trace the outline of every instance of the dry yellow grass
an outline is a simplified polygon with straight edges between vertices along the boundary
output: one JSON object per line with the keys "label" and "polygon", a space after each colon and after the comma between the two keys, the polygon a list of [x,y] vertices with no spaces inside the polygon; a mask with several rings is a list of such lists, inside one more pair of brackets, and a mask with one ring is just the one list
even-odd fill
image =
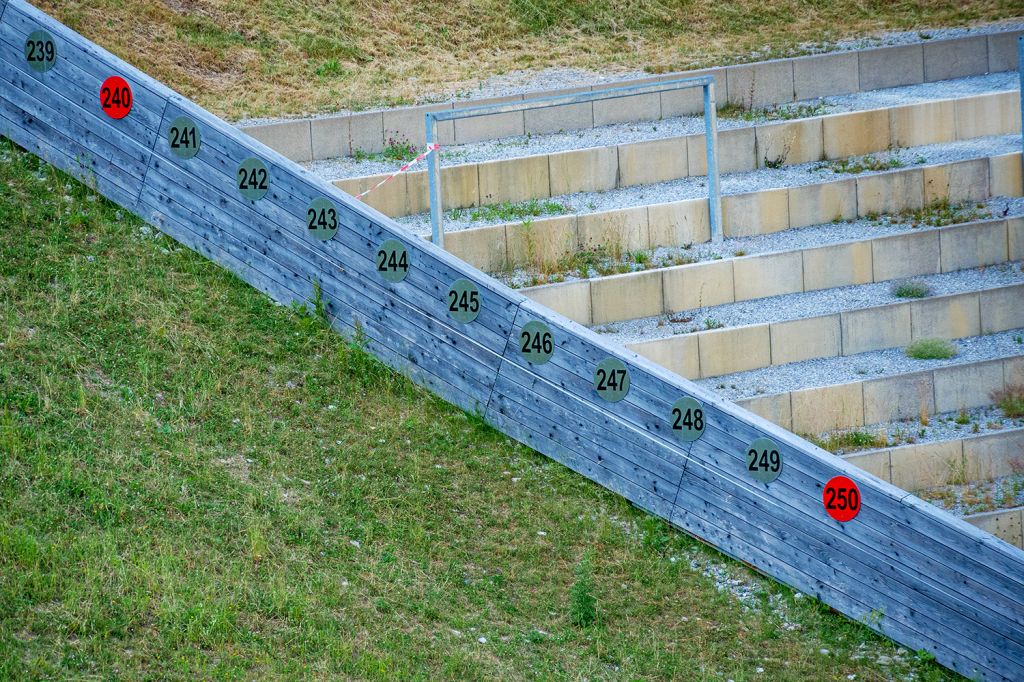
{"label": "dry yellow grass", "polygon": [[230,118],[290,115],[411,103],[474,88],[480,79],[515,70],[559,66],[598,69],[644,69],[655,72],[733,62],[756,50],[781,56],[800,44],[860,36],[881,30],[956,25],[1021,16],[1020,0],[984,0],[968,3],[952,0],[630,0],[452,0],[448,2],[367,0],[37,0],[42,8],[77,30],[219,114]]}

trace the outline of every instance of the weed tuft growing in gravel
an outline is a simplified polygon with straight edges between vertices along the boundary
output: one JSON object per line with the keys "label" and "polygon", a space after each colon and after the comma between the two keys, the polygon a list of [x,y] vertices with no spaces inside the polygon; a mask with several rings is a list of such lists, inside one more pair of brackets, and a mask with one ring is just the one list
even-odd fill
{"label": "weed tuft growing in gravel", "polygon": [[928,284],[918,281],[911,281],[894,284],[891,290],[892,294],[899,298],[914,298],[916,299],[928,297],[932,294],[931,288]]}
{"label": "weed tuft growing in gravel", "polygon": [[947,340],[941,339],[921,339],[912,343],[907,347],[905,352],[908,357],[925,360],[930,359],[948,359],[956,356],[958,351],[956,345]]}
{"label": "weed tuft growing in gravel", "polygon": [[991,392],[990,397],[997,406],[1004,412],[1007,417],[1014,418],[1024,417],[1024,385],[1020,384],[1013,384]]}

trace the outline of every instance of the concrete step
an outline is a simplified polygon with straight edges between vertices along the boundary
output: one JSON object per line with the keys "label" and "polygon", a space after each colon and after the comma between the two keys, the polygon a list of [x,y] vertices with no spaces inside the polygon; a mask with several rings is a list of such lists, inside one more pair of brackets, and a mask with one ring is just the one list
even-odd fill
{"label": "concrete step", "polygon": [[[894,147],[911,147],[1020,132],[1020,105],[1017,74],[1007,73],[926,86],[872,92],[850,98],[817,100],[801,103],[791,111],[827,111],[831,113],[773,121],[722,120],[719,135],[719,167],[721,173],[736,173],[882,152]],[[639,130],[634,126],[599,129],[583,134],[569,133],[507,140],[464,148],[458,146],[442,152],[442,183],[445,210],[550,198],[572,193],[604,191],[706,175],[706,164],[702,118],[690,117],[657,122]],[[402,175],[366,196],[365,202],[393,218],[427,211],[427,181],[425,168]],[[334,161],[309,164],[310,170],[354,195],[372,188],[400,167],[402,163]],[[962,97],[950,97],[950,92],[965,91]],[[468,157],[472,162],[456,162]]]}

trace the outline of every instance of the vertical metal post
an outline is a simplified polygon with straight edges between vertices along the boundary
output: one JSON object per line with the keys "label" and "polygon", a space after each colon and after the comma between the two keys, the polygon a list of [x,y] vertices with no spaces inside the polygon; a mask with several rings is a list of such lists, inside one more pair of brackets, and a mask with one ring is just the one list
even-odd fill
{"label": "vertical metal post", "polygon": [[711,239],[713,243],[720,243],[723,238],[723,233],[721,217],[721,201],[719,185],[719,172],[717,160],[717,112],[715,92],[715,83],[713,79],[712,82],[703,86],[707,173],[708,197]]}
{"label": "vertical metal post", "polygon": [[[430,154],[428,163],[429,201],[432,235],[432,242],[439,247],[444,248],[444,232],[442,222],[442,207],[440,156],[439,149]],[[426,141],[428,145],[433,145],[437,140],[437,122],[431,112],[425,113]]]}

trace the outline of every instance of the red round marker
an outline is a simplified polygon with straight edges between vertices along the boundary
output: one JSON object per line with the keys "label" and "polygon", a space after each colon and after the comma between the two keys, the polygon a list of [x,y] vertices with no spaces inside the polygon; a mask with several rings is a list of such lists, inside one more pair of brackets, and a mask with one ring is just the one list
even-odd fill
{"label": "red round marker", "polygon": [[861,504],[861,496],[858,486],[850,479],[844,476],[836,476],[829,481],[823,490],[823,503],[828,514],[834,519],[840,522],[847,522],[856,517],[860,510]]}
{"label": "red round marker", "polygon": [[133,105],[133,93],[128,83],[121,76],[111,76],[105,80],[100,89],[100,101],[103,111],[112,118],[119,120],[125,118],[131,110]]}

